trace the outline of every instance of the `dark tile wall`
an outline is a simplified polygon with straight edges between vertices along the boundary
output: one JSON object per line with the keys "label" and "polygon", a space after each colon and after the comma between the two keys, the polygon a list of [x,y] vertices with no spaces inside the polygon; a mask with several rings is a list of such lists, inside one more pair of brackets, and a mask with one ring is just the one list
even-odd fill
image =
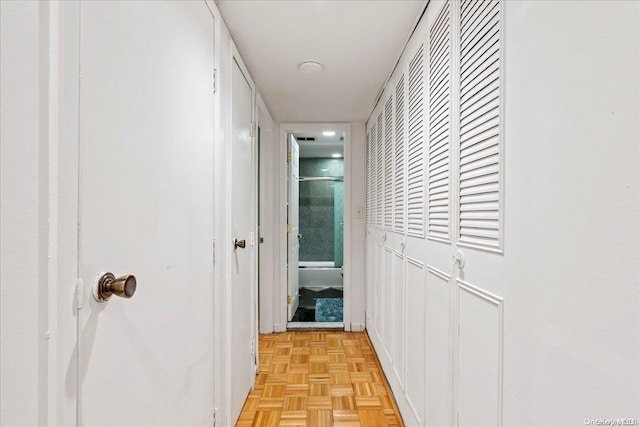
{"label": "dark tile wall", "polygon": [[[299,256],[300,261],[335,261],[334,247],[335,239],[335,181],[299,182],[299,225],[301,234]],[[335,176],[342,177],[344,172],[342,159],[304,159],[300,160],[300,177]]]}

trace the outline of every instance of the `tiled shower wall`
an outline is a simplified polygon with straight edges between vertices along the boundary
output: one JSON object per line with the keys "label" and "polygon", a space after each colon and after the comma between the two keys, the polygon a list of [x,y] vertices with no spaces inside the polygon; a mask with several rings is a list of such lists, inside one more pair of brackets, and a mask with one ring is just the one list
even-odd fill
{"label": "tiled shower wall", "polygon": [[[299,183],[299,222],[301,238],[300,242],[299,261],[334,261],[337,267],[342,266],[343,196],[343,182],[337,181],[308,181]],[[324,176],[343,177],[344,172],[343,159],[300,158],[300,177],[319,177]]]}

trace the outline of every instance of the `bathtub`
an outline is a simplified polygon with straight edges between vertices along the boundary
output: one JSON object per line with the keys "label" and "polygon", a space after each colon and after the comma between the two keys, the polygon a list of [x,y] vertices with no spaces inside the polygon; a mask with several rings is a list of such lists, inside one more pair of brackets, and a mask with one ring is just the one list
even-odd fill
{"label": "bathtub", "polygon": [[334,262],[330,261],[299,261],[299,287],[317,291],[330,288],[339,289],[343,289],[343,285],[342,268],[338,268],[334,267]]}

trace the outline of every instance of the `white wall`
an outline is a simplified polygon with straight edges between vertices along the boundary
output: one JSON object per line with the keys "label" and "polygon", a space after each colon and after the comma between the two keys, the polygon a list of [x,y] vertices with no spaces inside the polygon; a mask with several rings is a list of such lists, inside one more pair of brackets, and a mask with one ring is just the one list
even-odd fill
{"label": "white wall", "polygon": [[344,250],[350,252],[350,262],[349,271],[351,283],[350,302],[350,318],[352,331],[359,331],[364,329],[365,325],[365,260],[363,255],[365,251],[365,220],[364,216],[365,196],[365,153],[366,131],[364,123],[351,122],[351,141],[349,165],[351,200],[350,212],[351,232],[350,247]]}
{"label": "white wall", "polygon": [[0,164],[1,262],[0,309],[0,425],[35,425],[46,420],[46,406],[42,400],[46,396],[47,352],[45,333],[47,326],[47,268],[48,214],[47,191],[48,168],[47,123],[47,82],[40,79],[46,76],[47,58],[46,33],[42,34],[41,18],[46,22],[46,6],[37,2],[2,1],[0,5],[0,51],[1,135]]}
{"label": "white wall", "polygon": [[636,2],[507,2],[507,142],[505,259],[507,263],[506,278],[509,285],[505,303],[505,424],[579,424],[586,417],[640,417],[640,191],[640,4]]}
{"label": "white wall", "polygon": [[[464,279],[464,271],[437,271],[427,267],[447,263],[443,244],[392,232],[374,224],[367,224],[367,327],[407,425],[465,425],[462,415],[474,412],[495,414],[498,424],[527,426],[548,425],[584,425],[584,419],[640,417],[640,185],[640,4],[636,2],[526,2],[504,2],[504,96],[501,117],[503,128],[503,253],[482,267],[487,277],[493,277],[500,292],[481,296],[498,308],[497,330],[473,337],[475,360],[468,355],[461,373],[460,322],[492,325],[474,305],[460,305],[458,277]],[[406,64],[420,41],[429,38],[424,21],[414,35],[400,64]],[[497,407],[481,405],[484,398],[496,389]],[[498,361],[497,367],[481,364],[487,352]],[[370,131],[383,105],[373,111],[367,126]],[[470,409],[468,396],[477,396],[476,407]],[[464,248],[468,257],[482,251]],[[393,88],[387,87],[382,103]],[[406,263],[408,253],[415,261]],[[432,1],[430,8],[443,4]],[[462,374],[467,378],[460,389]],[[482,424],[480,418],[469,425]]]}
{"label": "white wall", "polygon": [[278,221],[277,215],[278,198],[274,196],[274,189],[277,185],[278,176],[275,172],[277,168],[277,156],[279,152],[277,148],[279,133],[278,127],[271,116],[263,99],[259,96],[257,100],[258,118],[258,125],[260,129],[260,172],[259,181],[260,203],[260,230],[259,237],[263,238],[264,242],[259,244],[259,332],[265,334],[274,332],[275,297],[277,280],[276,276],[279,272],[279,248],[277,239]]}

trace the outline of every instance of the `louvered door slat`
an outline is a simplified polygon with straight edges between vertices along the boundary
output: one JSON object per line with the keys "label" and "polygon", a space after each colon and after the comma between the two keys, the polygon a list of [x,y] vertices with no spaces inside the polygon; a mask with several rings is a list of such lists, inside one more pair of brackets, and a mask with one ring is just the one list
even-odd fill
{"label": "louvered door slat", "polygon": [[377,136],[376,144],[377,164],[376,166],[377,170],[376,174],[377,178],[376,186],[377,188],[376,192],[377,196],[376,201],[376,225],[381,226],[383,225],[383,218],[384,214],[383,210],[384,206],[384,153],[383,122],[383,114],[381,110],[378,116],[376,124],[377,128],[376,132]]}
{"label": "louvered door slat", "polygon": [[466,109],[469,104],[475,104],[479,100],[487,96],[489,96],[493,93],[499,91],[499,81],[497,78],[496,80],[483,82],[479,85],[467,88],[467,92],[461,93],[461,109]]}
{"label": "louvered door slat", "polygon": [[501,199],[501,138],[500,131],[502,98],[500,94],[501,86],[500,72],[502,48],[501,40],[502,34],[501,10],[502,4],[498,1],[489,1],[463,0],[461,5],[459,50],[460,54],[459,73],[460,96],[459,129],[459,220],[458,238],[460,243],[499,251],[501,243],[500,239],[501,225],[500,219]]}
{"label": "louvered door slat", "polygon": [[396,85],[395,92],[395,151],[394,202],[394,230],[403,234],[405,225],[405,157],[406,151],[405,147],[406,143],[405,133],[404,129],[405,125],[405,94],[404,75],[402,75]]}
{"label": "louvered door slat", "polygon": [[371,135],[370,131],[368,131],[366,137],[365,167],[365,188],[366,186],[365,195],[365,220],[367,225],[371,224]]}
{"label": "louvered door slat", "polygon": [[461,116],[460,123],[462,127],[466,127],[479,120],[487,120],[491,117],[498,117],[497,109],[499,106],[499,94],[495,93],[490,97],[486,97],[474,104],[470,104],[464,116]]}
{"label": "louvered door slat", "polygon": [[490,49],[474,60],[463,64],[462,72],[464,73],[464,77],[461,79],[461,83],[466,87],[471,82],[469,81],[477,80],[476,84],[484,81],[487,75],[493,73],[499,66],[499,46],[493,44]]}
{"label": "louvered door slat", "polygon": [[451,6],[447,1],[443,6],[429,32],[429,136],[428,203],[427,234],[430,238],[449,242],[450,237],[449,226],[449,212],[450,196],[449,192],[451,117]]}
{"label": "louvered door slat", "polygon": [[407,194],[408,201],[407,206],[407,233],[414,236],[424,237],[424,108],[424,46],[421,45],[409,64],[409,75],[408,90],[409,94],[408,117],[409,128],[408,137]]}
{"label": "louvered door slat", "polygon": [[475,210],[468,210],[460,213],[460,217],[461,221],[464,220],[477,220],[481,221],[488,220],[493,220],[498,221],[499,217],[498,213],[493,211]]}
{"label": "louvered door slat", "polygon": [[472,7],[472,12],[463,18],[464,25],[463,23],[461,30],[461,45],[464,47],[469,44],[475,44],[479,43],[483,40],[478,38],[474,35],[484,32],[488,21],[493,18],[496,17],[499,11],[498,6],[500,5],[495,1],[478,1],[477,4]]}
{"label": "louvered door slat", "polygon": [[495,194],[499,189],[498,182],[491,182],[484,184],[465,187],[461,187],[460,194],[462,198],[467,195],[480,194]]}
{"label": "louvered door slat", "polygon": [[385,155],[384,162],[384,226],[387,230],[391,230],[393,225],[393,163],[394,161],[393,154],[393,99],[391,95],[385,104],[384,113],[384,151]]}
{"label": "louvered door slat", "polygon": [[495,234],[498,230],[498,221],[482,221],[472,220],[474,221],[466,220],[461,220],[461,227],[473,228],[479,230],[483,230],[483,236],[489,236]]}
{"label": "louvered door slat", "polygon": [[498,202],[498,194],[494,192],[495,193],[472,193],[465,195],[461,195],[460,198],[465,203],[477,203]]}
{"label": "louvered door slat", "polygon": [[377,224],[377,161],[378,157],[377,148],[377,122],[374,122],[371,128],[371,140],[370,142],[372,155],[370,165],[371,170],[370,207],[370,217],[371,219],[370,224],[375,225]]}
{"label": "louvered door slat", "polygon": [[[449,154],[448,146],[442,143],[438,143],[436,148],[435,145],[430,153],[429,166],[431,168],[435,168],[440,165],[444,165],[448,164],[448,160]],[[443,141],[441,139],[436,141]]]}
{"label": "louvered door slat", "polygon": [[[463,144],[467,142],[466,139],[471,138],[482,133],[490,130],[497,133],[499,126],[499,111],[493,111],[492,114],[486,117],[485,121],[481,121],[467,125],[466,125],[460,129],[460,136],[462,141],[464,141]],[[498,136],[494,134],[493,136]]]}
{"label": "louvered door slat", "polygon": [[476,144],[465,150],[466,149],[461,150],[460,156],[460,160],[461,168],[464,164],[464,168],[472,166],[478,161],[482,159],[496,155],[499,153],[499,148],[495,142],[495,138],[492,138],[481,144]]}
{"label": "louvered door slat", "polygon": [[485,229],[477,227],[461,227],[464,231],[471,235],[473,240],[471,241],[478,242],[475,244],[480,244],[480,242],[484,242],[485,245],[490,241],[499,238],[499,232],[497,229],[493,230]]}

